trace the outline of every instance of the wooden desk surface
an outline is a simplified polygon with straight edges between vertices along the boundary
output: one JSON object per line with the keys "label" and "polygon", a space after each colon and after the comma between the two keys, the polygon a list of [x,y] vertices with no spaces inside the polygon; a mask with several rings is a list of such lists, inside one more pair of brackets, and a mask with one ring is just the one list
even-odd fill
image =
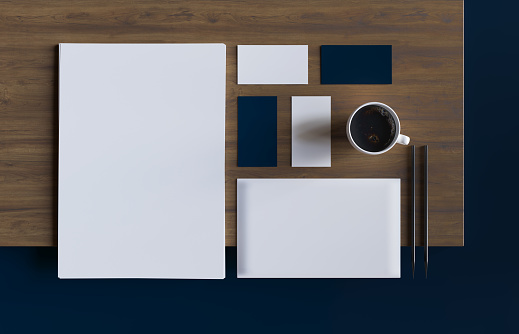
{"label": "wooden desk surface", "polygon": [[[411,137],[411,143],[417,146],[417,161],[422,162],[424,143],[430,146],[430,173],[429,202],[430,246],[462,246],[464,238],[463,165],[463,1],[201,1],[44,1],[0,1],[0,245],[25,246],[57,246],[57,137],[58,129],[57,78],[57,44],[61,42],[144,43],[177,43],[218,42],[227,44],[226,179],[226,245],[236,245],[236,179],[240,177],[308,177],[396,177],[402,179],[402,245],[409,245],[409,204],[410,148],[399,146],[380,156],[366,156],[354,150],[346,140],[345,124],[350,113],[365,102],[380,101],[394,108],[402,121],[402,133]],[[332,168],[291,168],[290,99],[291,95],[332,95]],[[236,85],[236,48],[237,44],[309,44],[309,85]],[[237,99],[239,95],[278,95],[278,168],[237,168]],[[320,47],[324,44],[393,44],[393,85],[320,85]],[[421,235],[422,199],[417,197],[417,236]],[[421,163],[418,168],[419,180],[423,179]],[[419,181],[416,192],[421,195],[422,187]]]}

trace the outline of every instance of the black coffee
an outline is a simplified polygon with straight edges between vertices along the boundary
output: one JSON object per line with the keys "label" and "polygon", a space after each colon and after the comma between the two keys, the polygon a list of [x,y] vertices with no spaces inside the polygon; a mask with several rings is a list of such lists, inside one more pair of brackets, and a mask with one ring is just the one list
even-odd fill
{"label": "black coffee", "polygon": [[357,145],[365,151],[374,152],[378,152],[383,150],[390,146],[396,134],[396,126],[395,121],[390,113],[385,109],[379,106],[370,105],[362,108],[355,114],[351,122],[350,130],[352,138]]}

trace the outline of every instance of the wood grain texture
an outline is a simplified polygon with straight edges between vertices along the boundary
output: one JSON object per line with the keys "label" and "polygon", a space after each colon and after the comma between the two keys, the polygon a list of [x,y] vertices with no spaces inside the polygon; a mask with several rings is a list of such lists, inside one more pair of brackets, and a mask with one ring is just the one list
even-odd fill
{"label": "wood grain texture", "polygon": [[[243,177],[304,177],[308,178],[355,177],[396,177],[402,179],[402,245],[409,245],[410,148],[398,146],[382,156],[366,156],[354,150],[347,141],[345,133],[346,119],[357,106],[370,101],[380,101],[393,107],[402,121],[402,133],[411,137],[411,143],[417,146],[418,176],[422,181],[423,144],[428,144],[430,152],[430,215],[430,246],[462,246],[464,233],[463,204],[463,1],[457,1],[214,1],[62,1],[50,0],[45,2],[16,0],[0,2],[0,245],[27,246],[55,246],[57,242],[57,139],[58,128],[57,81],[57,44],[62,42],[141,43],[225,43],[227,47],[226,174],[226,245],[236,246],[236,179]],[[290,168],[291,147],[290,100],[291,95],[332,95],[332,168]],[[309,44],[309,85],[236,85],[236,48],[237,44]],[[278,95],[278,168],[237,168],[237,99],[239,95]],[[320,47],[324,44],[393,44],[393,85],[320,85]],[[417,197],[417,235],[422,236],[422,196]],[[421,194],[422,187],[419,181],[416,193]],[[424,241],[418,236],[418,245]]]}

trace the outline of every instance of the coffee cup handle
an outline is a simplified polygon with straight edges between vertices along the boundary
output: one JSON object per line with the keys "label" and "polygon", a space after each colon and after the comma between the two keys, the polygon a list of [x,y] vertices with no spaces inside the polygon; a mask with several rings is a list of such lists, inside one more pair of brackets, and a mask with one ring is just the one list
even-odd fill
{"label": "coffee cup handle", "polygon": [[396,142],[399,144],[404,145],[408,145],[410,142],[410,137],[400,134],[399,134]]}

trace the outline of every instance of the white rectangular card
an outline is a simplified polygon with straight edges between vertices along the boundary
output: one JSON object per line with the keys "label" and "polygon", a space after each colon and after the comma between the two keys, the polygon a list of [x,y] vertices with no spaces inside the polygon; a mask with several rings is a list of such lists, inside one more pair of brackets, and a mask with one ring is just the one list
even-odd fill
{"label": "white rectangular card", "polygon": [[238,84],[308,84],[308,45],[238,45]]}
{"label": "white rectangular card", "polygon": [[238,278],[400,278],[400,179],[237,179],[237,232]]}
{"label": "white rectangular card", "polygon": [[331,167],[331,96],[292,96],[292,167]]}
{"label": "white rectangular card", "polygon": [[225,110],[226,46],[222,44],[60,44],[59,79],[59,171],[58,228],[58,277],[63,278],[223,278],[225,274]]}

